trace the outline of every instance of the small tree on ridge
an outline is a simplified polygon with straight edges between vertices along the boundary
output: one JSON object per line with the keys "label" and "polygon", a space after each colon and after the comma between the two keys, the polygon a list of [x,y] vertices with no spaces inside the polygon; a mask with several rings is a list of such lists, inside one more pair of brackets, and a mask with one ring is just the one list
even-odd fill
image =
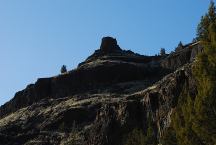
{"label": "small tree on ridge", "polygon": [[61,69],[61,73],[66,73],[67,71],[66,65],[62,65]]}

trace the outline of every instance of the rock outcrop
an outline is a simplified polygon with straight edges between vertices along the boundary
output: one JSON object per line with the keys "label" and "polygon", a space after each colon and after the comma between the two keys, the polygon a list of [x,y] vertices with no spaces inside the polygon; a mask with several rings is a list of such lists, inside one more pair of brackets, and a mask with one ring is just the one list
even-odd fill
{"label": "rock outcrop", "polygon": [[184,46],[181,44],[176,51],[177,52],[172,52],[169,56],[162,60],[161,65],[164,69],[165,68],[172,70],[175,70],[180,67],[187,63],[189,63],[193,62],[196,56],[203,51],[203,47],[200,44],[200,42],[193,42],[195,43],[191,43]]}
{"label": "rock outcrop", "polygon": [[117,40],[111,37],[104,37],[102,40],[101,46],[100,47],[100,51],[106,53],[118,52],[122,51],[120,47],[118,46],[117,41]]}
{"label": "rock outcrop", "polygon": [[165,130],[170,124],[170,117],[175,108],[180,94],[186,86],[191,95],[196,95],[196,83],[191,72],[191,63],[195,57],[202,49],[197,42],[189,45],[182,50],[166,56],[145,56],[121,49],[118,45],[116,39],[109,37],[104,37],[100,49],[96,50],[94,54],[89,57],[75,69],[67,73],[49,78],[41,78],[34,84],[28,85],[26,89],[17,93],[13,99],[4,105],[0,107],[0,145],[66,145],[70,144],[83,145],[124,145],[129,135],[135,128],[140,128],[145,135],[149,127],[148,120],[152,121],[155,140],[159,140]]}

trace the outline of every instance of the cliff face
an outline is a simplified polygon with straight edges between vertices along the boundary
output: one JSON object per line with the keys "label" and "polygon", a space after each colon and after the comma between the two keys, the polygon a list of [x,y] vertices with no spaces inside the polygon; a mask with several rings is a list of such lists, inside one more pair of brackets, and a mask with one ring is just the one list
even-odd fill
{"label": "cliff face", "polygon": [[181,50],[179,47],[177,50],[177,51],[171,53],[169,56],[162,60],[161,65],[165,68],[172,69],[170,70],[175,70],[180,67],[187,63],[189,63],[193,62],[196,56],[203,51],[203,47],[200,44],[200,42],[195,42],[184,46],[181,46]]}
{"label": "cliff face", "polygon": [[120,83],[138,81],[144,81],[143,85],[148,86],[153,83],[157,81],[166,74],[170,72],[170,70],[160,66],[160,60],[164,58],[159,56],[156,57],[144,56],[136,54],[130,51],[121,50],[115,39],[108,37],[104,37],[100,49],[95,51],[95,53],[88,58],[83,63],[79,64],[79,67],[71,71],[61,75],[49,78],[41,78],[34,84],[28,85],[27,88],[15,94],[14,98],[0,108],[0,116],[4,116],[21,108],[33,104],[33,103],[45,98],[60,98],[72,96],[76,94],[93,93],[100,93],[112,88],[113,87],[112,93],[122,93],[122,91],[114,88]]}
{"label": "cliff face", "polygon": [[[172,54],[168,56],[142,56],[129,51],[122,50],[118,45],[116,40],[110,37],[105,37],[102,41],[101,48],[79,65],[76,69],[61,75],[49,78],[38,79],[36,83],[28,86],[24,90],[17,93],[13,99],[0,108],[0,144],[5,145],[44,145],[76,144],[85,145],[118,145],[125,144],[130,134],[135,128],[139,128],[146,136],[149,126],[149,119],[153,130],[153,138],[158,141],[163,133],[170,123],[170,116],[175,109],[178,97],[185,86],[189,87],[191,95],[196,95],[196,84],[191,73],[191,64],[185,64],[191,62],[198,51],[197,46],[192,44],[186,47],[184,51]],[[180,63],[171,62],[174,60]]]}

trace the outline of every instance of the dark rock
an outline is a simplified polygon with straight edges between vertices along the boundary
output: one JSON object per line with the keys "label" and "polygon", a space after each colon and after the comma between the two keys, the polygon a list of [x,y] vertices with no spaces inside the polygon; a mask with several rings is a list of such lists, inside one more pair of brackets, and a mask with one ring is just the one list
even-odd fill
{"label": "dark rock", "polygon": [[117,40],[111,37],[105,37],[103,38],[102,39],[101,46],[100,47],[100,51],[106,53],[118,52],[122,51],[120,47],[118,46],[117,41]]}

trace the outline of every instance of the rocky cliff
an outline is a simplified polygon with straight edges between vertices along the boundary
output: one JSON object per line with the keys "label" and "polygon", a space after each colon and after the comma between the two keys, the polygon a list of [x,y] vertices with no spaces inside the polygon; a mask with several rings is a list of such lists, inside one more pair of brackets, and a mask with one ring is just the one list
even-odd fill
{"label": "rocky cliff", "polygon": [[195,43],[191,43],[184,46],[181,46],[181,50],[179,47],[175,52],[171,52],[169,56],[162,60],[161,65],[165,68],[172,69],[170,70],[175,70],[180,67],[187,63],[192,63],[195,59],[197,55],[203,51],[203,47],[200,44],[200,42],[193,42]]}
{"label": "rocky cliff", "polygon": [[192,96],[196,94],[196,84],[191,73],[191,64],[197,54],[202,50],[199,43],[188,44],[182,51],[175,52],[167,56],[145,56],[134,53],[131,51],[122,50],[118,45],[116,39],[109,37],[104,37],[102,41],[100,49],[96,50],[94,54],[87,58],[84,62],[80,63],[76,69],[60,75],[48,78],[41,78],[34,84],[28,85],[27,88],[17,93],[13,99],[0,107],[0,144],[5,145],[62,145],[66,144],[95,145],[121,145],[126,144],[131,133],[134,129],[139,128],[145,137],[148,133],[150,125],[153,131],[152,136],[158,143],[164,131],[170,125],[170,117],[175,108],[178,97],[184,88],[188,87]]}

